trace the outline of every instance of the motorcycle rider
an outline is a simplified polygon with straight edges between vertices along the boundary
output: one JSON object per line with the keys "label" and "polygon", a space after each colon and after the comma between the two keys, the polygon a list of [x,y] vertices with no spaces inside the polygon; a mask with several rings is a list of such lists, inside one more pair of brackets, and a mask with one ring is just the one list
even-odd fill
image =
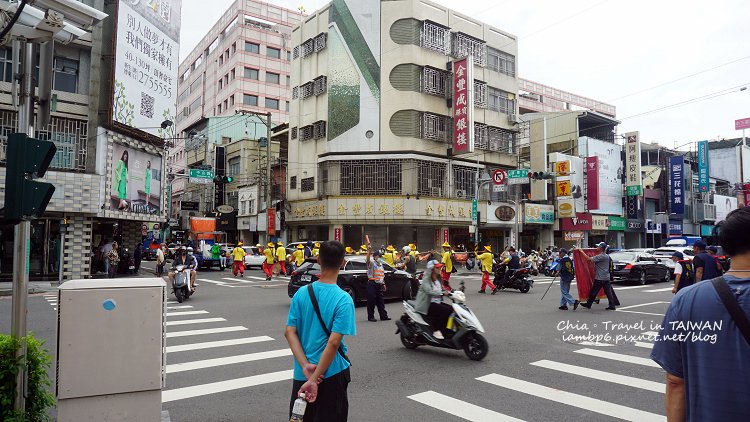
{"label": "motorcycle rider", "polygon": [[197,267],[197,263],[194,256],[188,254],[188,247],[182,246],[179,251],[172,264],[172,270],[168,274],[169,281],[173,284],[175,280],[175,271],[178,265],[184,265],[190,272],[189,281],[190,279],[190,288],[191,292],[195,292],[195,283],[196,273],[195,268]]}
{"label": "motorcycle rider", "polygon": [[431,260],[427,263],[425,275],[420,283],[415,302],[415,311],[425,316],[426,321],[430,324],[431,328],[436,329],[433,334],[434,338],[443,339],[448,333],[446,327],[447,322],[453,310],[451,306],[446,304],[442,303],[442,296],[450,294],[443,290],[440,276],[443,265],[434,260]]}
{"label": "motorcycle rider", "polygon": [[494,285],[490,278],[490,274],[493,268],[493,256],[491,248],[488,244],[487,246],[484,246],[484,252],[476,256],[476,259],[481,262],[482,277],[482,281],[481,288],[478,293],[485,294],[485,288],[489,287],[493,295],[497,287]]}
{"label": "motorcycle rider", "polygon": [[[513,275],[520,267],[520,259],[514,247],[512,246],[507,248],[508,255],[500,265],[507,265],[507,271],[506,271],[502,281],[502,285],[507,285]],[[494,294],[503,286],[496,286],[493,290],[492,294]]]}
{"label": "motorcycle rider", "polygon": [[408,246],[404,246],[402,249],[402,257],[400,262],[395,267],[403,269],[410,274],[414,275],[417,270],[417,266],[416,257],[411,254],[411,248]]}

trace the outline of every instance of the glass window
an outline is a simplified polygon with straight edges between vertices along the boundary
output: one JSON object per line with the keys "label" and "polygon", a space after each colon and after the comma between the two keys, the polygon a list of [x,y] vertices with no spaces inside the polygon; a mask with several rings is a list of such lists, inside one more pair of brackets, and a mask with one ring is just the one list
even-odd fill
{"label": "glass window", "polygon": [[351,260],[346,263],[345,268],[346,271],[365,271],[367,270],[367,266],[365,262]]}
{"label": "glass window", "polygon": [[232,175],[236,175],[240,174],[241,170],[240,171],[241,159],[240,157],[233,157],[228,160],[228,165],[227,174]]}
{"label": "glass window", "polygon": [[229,104],[230,106],[234,106],[234,97],[233,95],[229,97]]}
{"label": "glass window", "polygon": [[243,104],[257,106],[258,104],[258,96],[254,95],[247,94],[243,94]]}
{"label": "glass window", "polygon": [[54,62],[54,80],[53,89],[73,93],[77,92],[77,88],[79,64],[77,60],[59,57],[55,57]]}
{"label": "glass window", "polygon": [[236,51],[236,42],[235,42],[233,43],[232,44],[231,48],[231,52],[233,55]]}
{"label": "glass window", "polygon": [[0,77],[3,81],[8,82],[12,82],[12,50],[9,48],[5,48],[0,51]]}
{"label": "glass window", "polygon": [[249,68],[245,67],[244,70],[244,77],[250,79],[258,80],[259,78],[259,71],[256,69]]}
{"label": "glass window", "polygon": [[281,50],[276,48],[268,47],[266,48],[267,52],[267,57],[278,58],[276,59],[280,58]]}
{"label": "glass window", "polygon": [[257,44],[245,41],[245,51],[257,54],[259,53],[259,44]]}
{"label": "glass window", "polygon": [[267,98],[265,100],[265,107],[270,109],[274,109],[278,110],[279,108],[279,99]]}
{"label": "glass window", "polygon": [[515,56],[493,48],[489,46],[488,51],[488,62],[487,66],[491,69],[511,76],[515,76]]}
{"label": "glass window", "polygon": [[230,72],[230,80],[234,80],[236,75],[235,69],[232,69]]}
{"label": "glass window", "polygon": [[280,84],[280,75],[275,73],[270,72],[266,72],[266,80],[268,83],[279,84]]}

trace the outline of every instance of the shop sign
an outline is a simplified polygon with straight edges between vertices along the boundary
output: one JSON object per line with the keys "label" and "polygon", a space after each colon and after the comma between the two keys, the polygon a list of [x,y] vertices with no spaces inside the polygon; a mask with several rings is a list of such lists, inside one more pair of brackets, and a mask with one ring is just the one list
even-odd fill
{"label": "shop sign", "polygon": [[513,221],[516,214],[514,208],[506,205],[502,205],[495,208],[494,214],[497,219],[501,221]]}
{"label": "shop sign", "polygon": [[188,201],[183,201],[180,203],[180,207],[182,211],[198,211],[199,209],[199,204],[198,202]]}
{"label": "shop sign", "polygon": [[267,211],[267,232],[269,236],[275,236],[276,234],[276,212],[275,208],[268,208]]}
{"label": "shop sign", "polygon": [[713,232],[714,226],[710,225],[702,225],[700,226],[701,236],[705,237],[709,237],[713,236]]}
{"label": "shop sign", "polygon": [[627,221],[625,218],[621,217],[613,216],[609,216],[609,226],[608,226],[610,231],[625,231],[627,226]]}
{"label": "shop sign", "polygon": [[113,161],[111,177],[111,186],[109,198],[109,203],[112,210],[155,215],[159,214],[161,209],[162,191],[161,183],[162,177],[162,157],[130,146],[118,143],[113,143]]}
{"label": "shop sign", "polygon": [[424,199],[416,200],[407,200],[403,198],[378,198],[355,197],[351,198],[332,198],[325,201],[319,201],[292,203],[292,209],[288,217],[292,221],[330,219],[365,220],[374,220],[380,222],[384,220],[391,220],[395,221],[416,219],[451,222],[470,222],[472,215],[472,202],[468,201]]}
{"label": "shop sign", "polygon": [[597,215],[592,215],[592,230],[607,230],[608,228],[609,223],[609,219],[607,216]]}
{"label": "shop sign", "polygon": [[639,196],[643,194],[642,185],[641,160],[639,136],[639,132],[628,132],[624,135],[626,140],[625,149],[626,147],[626,192],[627,196]]}
{"label": "shop sign", "polygon": [[669,222],[668,233],[670,235],[682,235],[683,233],[683,224],[681,220],[670,220]]}
{"label": "shop sign", "polygon": [[561,224],[560,226],[562,230],[573,231],[588,231],[592,230],[592,215],[588,213],[576,213],[576,217],[561,219]]}
{"label": "shop sign", "polygon": [[698,174],[699,188],[700,192],[708,192],[709,188],[709,172],[708,149],[708,141],[699,141],[697,147],[698,145]]}
{"label": "shop sign", "polygon": [[[680,215],[684,214],[684,202],[683,171],[684,160],[682,155],[670,157],[670,178],[671,182],[670,189],[670,213]],[[680,226],[680,235],[682,230]]]}
{"label": "shop sign", "polygon": [[564,240],[567,241],[572,241],[576,242],[582,240],[584,236],[584,232],[582,231],[568,231],[564,232]]}
{"label": "shop sign", "polygon": [[639,220],[628,220],[627,223],[627,230],[630,231],[643,231],[643,226],[644,222]]}
{"label": "shop sign", "polygon": [[571,196],[571,181],[569,180],[564,180],[562,181],[557,181],[556,184],[556,189],[557,197],[567,197]]}
{"label": "shop sign", "polygon": [[599,165],[597,156],[592,156],[590,157],[586,157],[586,166],[587,192],[588,209],[595,209],[599,208],[599,184],[598,171]]}
{"label": "shop sign", "polygon": [[559,161],[555,163],[555,173],[559,176],[566,176],[570,174],[571,170],[571,165],[570,161]]}
{"label": "shop sign", "polygon": [[340,242],[341,242],[341,232],[342,232],[341,228],[334,228],[334,240]]}
{"label": "shop sign", "polygon": [[555,218],[554,207],[553,205],[539,204],[528,203],[524,205],[525,210],[524,221],[525,223],[540,224],[553,224]]}
{"label": "shop sign", "polygon": [[557,203],[557,210],[559,218],[571,218],[575,216],[575,200],[571,198],[558,198]]}
{"label": "shop sign", "polygon": [[474,64],[472,56],[468,56],[457,60],[453,61],[453,146],[453,154],[459,154],[470,153],[474,151]]}
{"label": "shop sign", "polygon": [[441,229],[441,233],[442,243],[447,242],[449,242],[450,239],[449,234],[449,228],[446,227]]}
{"label": "shop sign", "polygon": [[649,234],[661,234],[662,232],[662,224],[659,224],[654,222],[650,220],[647,220],[647,228],[646,232]]}

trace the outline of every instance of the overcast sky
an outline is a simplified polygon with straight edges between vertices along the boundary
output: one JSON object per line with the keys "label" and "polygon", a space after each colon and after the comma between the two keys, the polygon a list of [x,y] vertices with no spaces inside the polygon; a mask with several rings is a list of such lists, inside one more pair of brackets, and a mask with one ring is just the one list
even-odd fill
{"label": "overcast sky", "polygon": [[[741,136],[741,131],[734,131],[734,119],[750,117],[750,36],[748,24],[750,16],[750,0],[683,1],[671,0],[470,0],[435,0],[441,4],[519,36],[518,76],[615,105],[621,124],[618,132],[640,131],[642,141],[657,141],[669,147],[705,139],[733,138]],[[212,0],[210,8],[205,0],[183,0],[181,42],[181,58],[189,52],[234,0]],[[294,9],[302,5],[309,13],[329,2],[322,0],[270,0],[274,4]],[[651,111],[687,101],[686,105],[656,112]],[[711,94],[731,93],[711,98]],[[740,93],[739,86],[749,86]],[[688,101],[707,96],[704,100]]]}

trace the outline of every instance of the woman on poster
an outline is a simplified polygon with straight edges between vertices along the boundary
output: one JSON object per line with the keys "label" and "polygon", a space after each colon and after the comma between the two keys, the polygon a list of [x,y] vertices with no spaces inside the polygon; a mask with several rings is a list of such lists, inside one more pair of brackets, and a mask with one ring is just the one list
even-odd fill
{"label": "woman on poster", "polygon": [[145,172],[144,184],[144,188],[146,199],[146,201],[147,205],[150,201],[151,183],[152,171],[151,166],[151,162],[152,161],[148,160]]}
{"label": "woman on poster", "polygon": [[118,198],[120,201],[118,209],[126,209],[128,205],[127,200],[128,163],[128,153],[126,149],[117,164],[114,171],[114,175],[113,188],[117,188]]}

